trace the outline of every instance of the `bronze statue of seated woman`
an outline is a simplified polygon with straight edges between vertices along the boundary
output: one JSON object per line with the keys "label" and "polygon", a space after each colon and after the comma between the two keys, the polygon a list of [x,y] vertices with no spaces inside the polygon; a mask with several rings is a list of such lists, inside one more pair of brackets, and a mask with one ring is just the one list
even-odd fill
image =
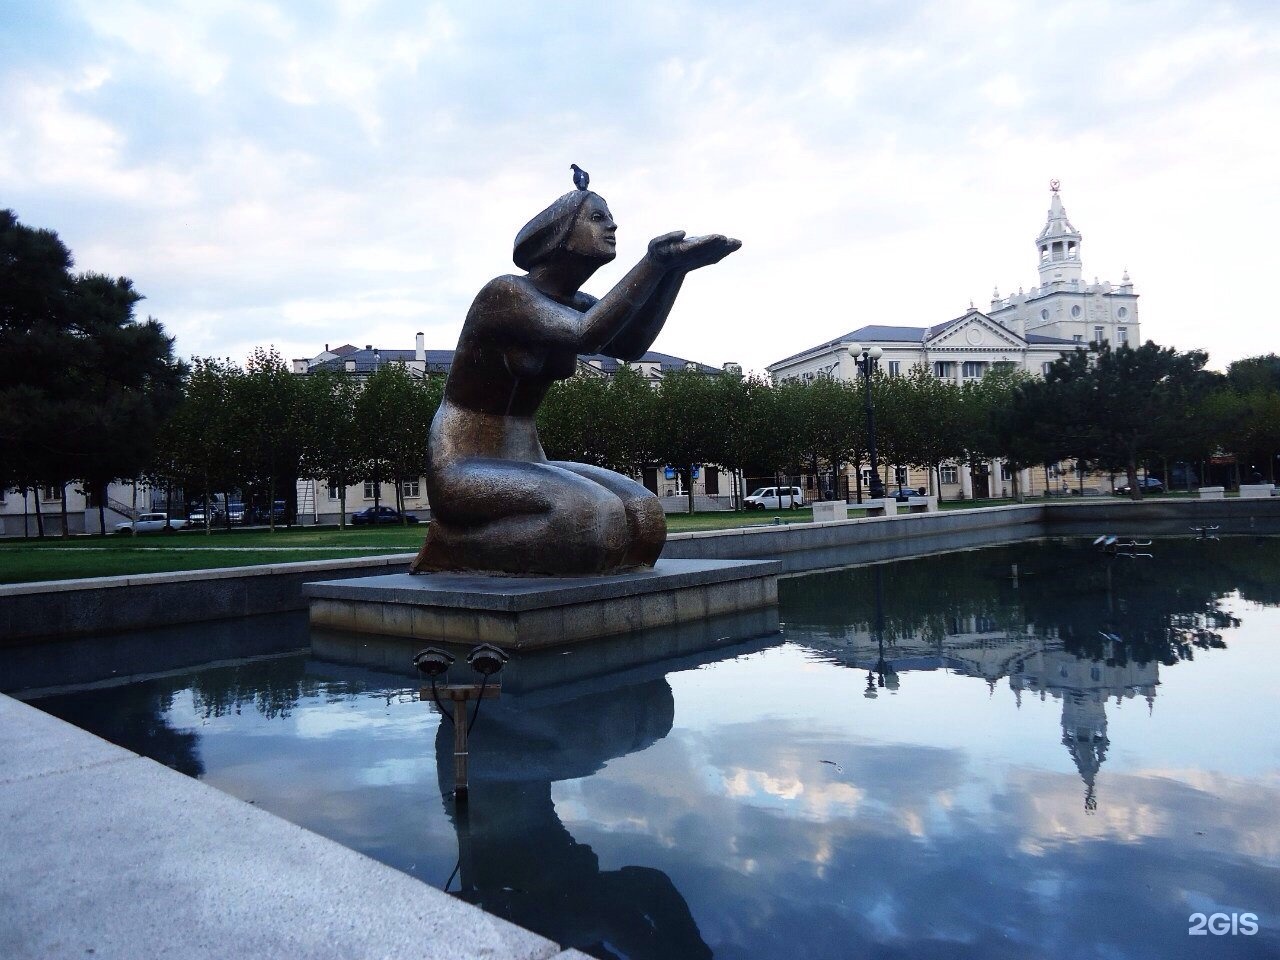
{"label": "bronze statue of seated woman", "polygon": [[574,375],[577,355],[599,353],[627,361],[639,359],[657,338],[687,272],[717,262],[741,246],[739,241],[718,235],[688,238],[680,230],[651,240],[645,257],[599,301],[578,289],[598,268],[616,258],[616,225],[604,199],[589,190],[579,189],[562,196],[531,220],[517,235],[513,259],[525,276],[503,275],[486,284],[471,306],[463,326],[441,404],[430,430],[426,483],[433,516],[412,572],[459,570],[514,574],[571,575],[601,574],[653,566],[666,540],[665,518],[658,498],[632,479],[596,466],[547,460],[536,430],[535,413],[553,382]]}

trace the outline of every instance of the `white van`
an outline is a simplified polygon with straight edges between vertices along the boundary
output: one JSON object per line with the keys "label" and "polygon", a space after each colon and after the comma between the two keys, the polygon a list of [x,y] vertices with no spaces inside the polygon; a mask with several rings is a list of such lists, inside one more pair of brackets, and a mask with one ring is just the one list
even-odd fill
{"label": "white van", "polygon": [[770,487],[758,488],[745,498],[744,503],[747,510],[760,510],[790,508],[794,509],[805,506],[805,500],[800,487]]}

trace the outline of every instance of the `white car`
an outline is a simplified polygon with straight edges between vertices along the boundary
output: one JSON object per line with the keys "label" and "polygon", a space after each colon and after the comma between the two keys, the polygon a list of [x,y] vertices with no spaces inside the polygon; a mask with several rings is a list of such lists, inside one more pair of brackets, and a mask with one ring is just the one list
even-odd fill
{"label": "white car", "polygon": [[805,501],[801,488],[794,487],[770,487],[758,488],[745,498],[744,503],[747,510],[761,510],[790,508],[794,509],[805,506]]}
{"label": "white car", "polygon": [[116,524],[114,529],[116,533],[139,533],[161,531],[165,529],[167,521],[170,528],[176,530],[186,526],[188,522],[184,519],[178,519],[168,520],[168,516],[165,512],[141,513],[135,521],[127,521]]}

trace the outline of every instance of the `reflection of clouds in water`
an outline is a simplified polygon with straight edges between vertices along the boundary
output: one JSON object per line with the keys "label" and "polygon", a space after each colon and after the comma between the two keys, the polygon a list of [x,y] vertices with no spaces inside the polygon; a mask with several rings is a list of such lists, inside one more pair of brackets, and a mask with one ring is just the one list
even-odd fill
{"label": "reflection of clouds in water", "polygon": [[[968,957],[1067,957],[1103,953],[1173,956],[1185,950],[1188,899],[1229,890],[1237,908],[1262,912],[1274,898],[1280,815],[1276,783],[1202,776],[1194,784],[1159,775],[1101,775],[1097,814],[1085,815],[1080,777],[923,746],[821,742],[782,722],[763,722],[695,732],[681,727],[646,750],[613,760],[593,777],[553,785],[558,814],[579,842],[592,845],[604,870],[638,863],[666,871],[690,905],[703,936],[720,956],[763,956],[794,952],[795,943],[806,943],[805,956],[854,956],[888,949],[909,956],[936,955],[947,942]],[[819,762],[836,758],[844,773]]]}
{"label": "reflection of clouds in water", "polygon": [[429,783],[436,778],[436,764],[434,758],[425,756],[418,758],[387,758],[363,769],[358,775],[359,782],[367,786],[384,786]]}
{"label": "reflection of clouds in water", "polygon": [[374,733],[381,737],[401,737],[427,738],[423,743],[430,743],[439,717],[420,704],[387,706],[382,699],[351,700],[340,711],[327,704],[299,705],[290,717],[294,732],[299,738],[325,738],[351,733],[367,734]]}
{"label": "reflection of clouds in water", "polygon": [[1134,844],[1156,839],[1184,843],[1197,852],[1254,858],[1280,865],[1280,773],[1263,782],[1199,774],[1195,785],[1153,771],[1140,775],[1116,774],[1104,775],[1096,812],[1088,815],[1080,801],[1082,786],[1077,777],[1022,770],[1010,772],[1006,793],[996,801],[1021,835],[1020,850],[1037,857],[1066,844],[1097,840]]}

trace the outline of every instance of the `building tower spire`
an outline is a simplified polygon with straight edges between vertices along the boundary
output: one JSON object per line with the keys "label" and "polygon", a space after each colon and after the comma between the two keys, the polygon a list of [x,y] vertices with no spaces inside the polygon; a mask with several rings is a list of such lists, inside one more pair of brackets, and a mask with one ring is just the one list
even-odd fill
{"label": "building tower spire", "polygon": [[1051,201],[1046,224],[1038,236],[1036,242],[1039,258],[1040,287],[1051,287],[1056,284],[1067,283],[1080,280],[1082,271],[1080,258],[1081,234],[1069,221],[1059,193],[1060,183],[1055,179],[1050,181]]}

